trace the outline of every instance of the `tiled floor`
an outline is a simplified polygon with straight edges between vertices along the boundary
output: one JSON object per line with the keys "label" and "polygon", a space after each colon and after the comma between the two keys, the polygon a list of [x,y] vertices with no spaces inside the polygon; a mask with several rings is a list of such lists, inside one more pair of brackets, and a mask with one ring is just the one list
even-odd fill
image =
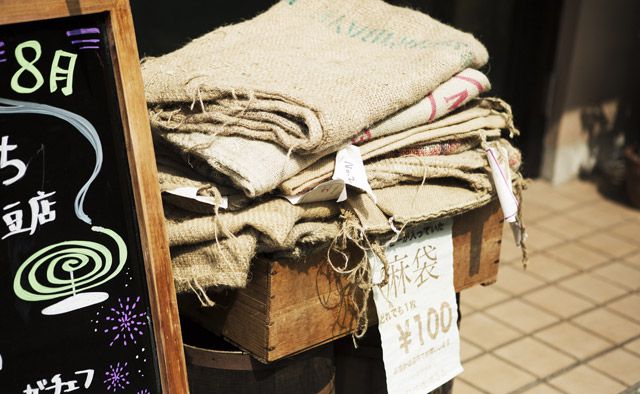
{"label": "tiled floor", "polygon": [[555,188],[543,181],[534,181],[525,193],[524,213],[529,235],[530,262],[525,271],[519,261],[520,251],[515,247],[510,231],[504,232],[500,271],[497,284],[465,290],[461,295],[461,328],[463,365],[465,372],[456,379],[454,394],[481,393],[560,393],[601,394],[627,392],[640,394],[640,211],[606,200],[590,182],[577,181]]}

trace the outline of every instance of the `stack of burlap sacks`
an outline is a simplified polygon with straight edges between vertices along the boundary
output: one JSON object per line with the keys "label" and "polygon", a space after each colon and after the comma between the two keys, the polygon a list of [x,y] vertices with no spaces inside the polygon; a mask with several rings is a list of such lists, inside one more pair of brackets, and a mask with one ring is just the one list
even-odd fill
{"label": "stack of burlap sacks", "polygon": [[[165,56],[144,60],[143,72],[156,150],[162,192],[184,187],[195,187],[200,195],[213,197],[214,207],[172,198],[164,202],[177,292],[195,291],[203,303],[208,303],[207,292],[222,288],[246,287],[252,259],[259,254],[295,260],[294,264],[304,264],[304,255],[323,248],[344,249],[349,242],[380,253],[379,240],[406,225],[459,214],[488,203],[496,197],[484,148],[492,145],[507,153],[516,191],[521,186],[520,155],[507,140],[516,134],[509,106],[497,98],[477,98],[491,87],[487,78],[477,70],[489,60],[486,50],[475,38],[413,10],[391,6],[379,0],[284,0],[252,20],[218,29]],[[332,178],[337,151],[351,144],[358,145],[376,202],[368,195],[349,188],[346,202],[325,201],[295,205],[281,196],[303,193]],[[365,283],[370,280],[363,262],[351,262],[350,268],[360,264],[359,274],[349,279]],[[229,207],[219,207],[225,197]]]}

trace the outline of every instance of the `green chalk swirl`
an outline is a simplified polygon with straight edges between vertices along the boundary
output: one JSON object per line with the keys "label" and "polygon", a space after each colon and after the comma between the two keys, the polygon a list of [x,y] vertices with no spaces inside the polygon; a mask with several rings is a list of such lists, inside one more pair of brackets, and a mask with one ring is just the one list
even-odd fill
{"label": "green chalk swirl", "polygon": [[[115,232],[104,227],[93,226],[90,230],[108,235],[116,244],[118,248],[118,258],[115,262],[110,250],[100,243],[89,241],[75,240],[61,242],[44,248],[35,253],[22,263],[18,270],[14,279],[14,292],[20,298],[26,301],[40,301],[54,299],[71,295],[99,286],[111,280],[123,270],[127,257],[127,249],[123,239]],[[64,277],[58,276],[62,272],[69,273]]]}

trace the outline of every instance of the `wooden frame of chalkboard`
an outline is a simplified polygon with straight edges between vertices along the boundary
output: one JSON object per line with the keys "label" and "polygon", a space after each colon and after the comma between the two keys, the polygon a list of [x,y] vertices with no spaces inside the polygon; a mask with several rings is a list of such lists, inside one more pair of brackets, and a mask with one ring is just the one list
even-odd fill
{"label": "wooden frame of chalkboard", "polygon": [[[84,56],[82,48],[89,52],[95,47],[93,57],[108,71],[101,81],[107,81],[104,86],[115,86],[115,91],[106,93],[105,102],[114,102],[113,106],[108,106],[114,113],[107,116],[107,133],[116,133],[119,129],[121,136],[109,137],[103,142],[105,151],[112,145],[111,162],[107,162],[109,153],[105,153],[105,162],[101,173],[112,171],[107,166],[117,166],[113,173],[116,178],[105,178],[98,174],[100,167],[96,165],[91,179],[76,197],[74,206],[77,218],[91,225],[89,216],[99,210],[87,203],[88,208],[83,212],[83,203],[97,197],[96,188],[109,199],[116,200],[121,197],[122,202],[118,202],[118,211],[107,214],[102,213],[103,217],[116,216],[121,212],[130,212],[132,217],[122,218],[125,228],[134,230],[132,235],[122,237],[106,228],[98,227],[98,220],[94,220],[92,231],[102,232],[101,236],[107,235],[119,240],[120,251],[127,255],[127,250],[121,247],[121,243],[131,241],[138,244],[129,247],[129,267],[117,276],[119,288],[123,289],[127,286],[134,287],[137,275],[141,277],[139,286],[142,298],[129,297],[124,293],[115,297],[116,291],[108,290],[111,294],[110,303],[117,305],[111,307],[112,316],[106,316],[104,321],[101,314],[109,315],[109,308],[105,300],[92,302],[102,302],[103,306],[99,307],[95,305],[84,309],[92,312],[96,335],[101,333],[112,334],[108,347],[109,351],[121,346],[121,352],[132,351],[133,344],[143,343],[139,338],[144,337],[144,329],[148,330],[147,336],[150,349],[142,348],[142,353],[134,355],[136,360],[148,357],[155,362],[155,367],[149,368],[157,383],[147,388],[134,388],[137,377],[136,372],[143,376],[141,369],[134,372],[134,362],[126,362],[123,357],[121,362],[101,361],[104,369],[97,368],[78,370],[78,366],[65,371],[62,366],[65,361],[61,361],[46,374],[34,367],[34,375],[30,377],[30,381],[20,382],[20,392],[36,393],[40,390],[76,389],[80,392],[120,392],[153,393],[158,391],[183,394],[188,392],[185,364],[175,291],[173,283],[167,239],[166,235],[152,142],[144,96],[133,24],[128,1],[124,0],[2,0],[0,16],[0,66],[14,62],[15,68],[3,75],[4,70],[0,68],[0,79],[11,79],[14,96],[2,100],[2,92],[0,88],[0,109],[7,111],[24,112],[41,116],[50,108],[55,108],[51,103],[29,105],[26,101],[35,90],[53,94],[63,97],[68,94],[71,87],[63,81],[72,71],[73,65],[76,65],[76,74],[85,72],[77,68],[82,67],[81,60],[76,61],[76,56]],[[4,274],[2,265],[10,266],[7,272],[15,276],[11,292],[7,289],[6,294],[19,295],[9,302],[9,316],[3,322],[15,315],[18,322],[14,328],[16,332],[29,332],[26,322],[33,322],[45,315],[55,314],[51,307],[33,312],[34,306],[46,296],[37,297],[23,288],[40,279],[37,273],[32,276],[21,278],[25,264],[15,257],[21,254],[28,257],[32,251],[26,251],[30,248],[35,250],[43,245],[34,245],[48,237],[44,229],[53,221],[52,208],[63,206],[62,196],[60,201],[53,202],[44,198],[50,195],[37,189],[38,195],[29,200],[29,204],[35,201],[41,203],[35,207],[40,208],[39,217],[32,211],[32,227],[29,234],[35,234],[30,238],[26,238],[26,230],[19,228],[16,216],[10,216],[15,212],[9,212],[19,202],[2,207],[0,224],[9,226],[0,229],[0,235],[7,246],[0,245],[0,274]],[[29,147],[29,141],[20,139],[21,137],[5,132],[0,128],[0,135],[3,140],[0,144],[0,152],[4,155],[0,160],[0,183],[0,190],[5,185],[16,182],[21,172],[31,171],[38,166],[38,162],[31,163],[32,159],[42,156],[42,185],[45,185],[44,164],[44,145],[28,160],[20,160],[18,147]],[[98,33],[97,28],[86,29],[80,28],[65,31],[68,41],[77,47],[78,51],[70,50],[48,51],[45,46],[48,34],[45,28],[41,28],[42,23],[58,26],[71,18],[84,18],[92,15],[104,23],[104,31]],[[141,328],[127,326],[130,332],[115,332],[116,327],[106,327],[104,322],[111,322],[123,317],[127,318],[146,318],[148,322],[143,321],[137,322]],[[32,32],[41,34],[41,43],[35,40],[25,41],[16,46],[16,42],[11,45],[11,30],[14,26],[24,35]],[[3,372],[11,374],[11,379],[16,379],[16,375],[25,372],[4,372],[12,371],[9,364],[12,360],[2,358],[4,345],[0,341],[0,391],[7,392],[1,388],[15,386],[2,386]],[[32,353],[37,353],[33,359],[50,357],[51,353],[50,348],[39,348],[34,343],[28,346]],[[0,191],[0,196],[16,199],[23,198],[23,203],[28,207],[25,200],[32,195],[19,196],[9,189]],[[71,274],[71,281],[75,280],[73,274],[82,263],[70,263],[61,270]],[[61,110],[56,114],[48,114],[59,119],[38,121],[38,124],[57,121],[67,116],[68,111]],[[77,122],[82,123],[84,118],[65,119],[80,131],[82,125],[78,126]],[[134,315],[131,311],[135,308],[139,308],[147,300],[146,311]],[[38,64],[48,63],[52,71],[38,70]],[[81,282],[75,277],[76,282],[71,284],[74,297],[79,290],[75,286]],[[17,58],[20,50],[24,58],[7,61],[6,56],[13,55]],[[0,292],[0,312],[4,313],[2,305],[4,293]],[[95,29],[97,36],[88,38],[82,35],[93,33],[91,29]],[[108,197],[114,189],[123,195],[114,194],[117,198]],[[30,262],[39,253],[48,248],[44,248],[29,257]],[[95,154],[92,158],[103,154],[94,146]],[[59,212],[56,221],[64,220],[63,213]],[[68,173],[56,176],[61,179],[72,175]],[[47,274],[56,275],[55,268],[51,268]],[[52,246],[67,244],[74,241],[64,241]],[[93,351],[96,357],[101,353],[96,347]],[[114,274],[106,278],[115,283]],[[95,94],[102,95],[90,89],[87,95]],[[82,81],[72,88],[81,89]],[[35,333],[46,333],[47,329],[41,329]],[[55,71],[53,65],[56,61],[60,62]],[[67,313],[68,321],[72,322],[71,313]],[[68,305],[60,305],[56,307],[69,309]],[[100,114],[105,111],[100,109],[93,112]],[[0,332],[5,328],[1,325],[10,323],[0,323]],[[77,338],[76,343],[83,342],[83,338]],[[63,195],[64,191],[60,189],[57,196]],[[25,97],[25,103],[16,98]],[[85,133],[84,137],[89,140],[91,136]],[[103,139],[106,131],[100,130]],[[119,312],[117,304],[124,309]],[[57,98],[54,104],[63,101]],[[129,282],[125,284],[124,279],[125,275]],[[107,55],[101,57],[99,51]],[[136,253],[140,261],[135,261]],[[88,185],[97,179],[90,188]],[[91,341],[89,347],[95,347]],[[89,349],[84,354],[91,354]],[[19,174],[6,172],[10,170]],[[129,315],[124,316],[125,309]],[[80,22],[84,19],[74,19]],[[99,39],[104,37],[104,43]],[[65,142],[61,145],[73,143]],[[139,264],[138,268],[133,266]],[[55,238],[56,234],[50,237]]]}

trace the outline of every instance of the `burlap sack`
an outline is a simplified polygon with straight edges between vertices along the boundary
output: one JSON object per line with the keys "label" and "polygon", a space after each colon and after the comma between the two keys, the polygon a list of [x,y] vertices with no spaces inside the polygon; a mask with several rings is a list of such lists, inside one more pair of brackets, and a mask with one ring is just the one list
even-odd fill
{"label": "burlap sack", "polygon": [[287,238],[294,225],[300,222],[311,221],[325,221],[337,215],[339,211],[336,202],[323,202],[298,205],[293,205],[281,198],[274,198],[239,211],[229,212],[221,212],[217,215],[201,216],[182,211],[170,209],[165,210],[168,237],[170,246],[197,244],[202,242],[230,238],[244,230],[250,228],[258,232],[261,239],[268,239],[275,244],[282,244]]}
{"label": "burlap sack", "polygon": [[472,69],[465,69],[436,88],[426,97],[412,105],[397,112],[384,119],[370,128],[364,130],[351,140],[353,144],[360,145],[372,139],[378,138],[430,123],[461,107],[484,92],[490,90],[491,86],[487,77],[479,71]]}
{"label": "burlap sack", "polygon": [[233,287],[245,287],[251,261],[258,252],[289,252],[293,255],[300,255],[302,250],[315,248],[319,244],[326,243],[338,233],[338,225],[336,221],[339,211],[336,203],[318,203],[295,206],[283,199],[275,198],[236,212],[220,212],[216,215],[203,216],[166,206],[165,211],[167,230],[173,263],[174,275],[178,292],[193,291],[206,298],[205,290],[218,286]]}
{"label": "burlap sack", "polygon": [[151,107],[156,109],[152,121],[159,127],[173,127],[180,132],[202,132],[210,134],[240,135],[255,139],[274,142],[289,151],[318,152],[350,140],[355,132],[366,128],[423,98],[439,85],[467,67],[477,68],[486,63],[488,56],[485,48],[469,34],[464,33],[413,10],[389,5],[380,0],[299,0],[280,2],[258,17],[236,25],[222,27],[195,40],[177,51],[155,59],[147,59],[142,66],[146,96]]}
{"label": "burlap sack", "polygon": [[[339,147],[329,149],[329,153],[299,154],[295,153],[291,154],[279,145],[259,140],[253,140],[240,136],[215,136],[202,132],[195,132],[186,133],[179,130],[165,127],[154,127],[157,136],[180,152],[175,152],[176,156],[185,156],[191,169],[199,171],[201,175],[218,183],[223,182],[221,175],[225,176],[249,197],[254,198],[271,191],[285,180],[297,174],[323,156],[331,153]],[[391,134],[429,123],[456,109],[490,87],[486,76],[475,70],[467,69],[452,78],[439,87],[426,98],[411,106],[393,114],[381,122],[352,139],[354,143],[361,144],[373,138]],[[249,161],[247,152],[251,153]],[[459,118],[454,117],[452,122]]]}
{"label": "burlap sack", "polygon": [[164,201],[186,210],[197,213],[204,214],[213,214],[215,210],[215,206],[208,205],[177,196],[170,193],[178,189],[187,187],[198,189],[198,196],[204,196],[213,197],[218,206],[221,206],[222,195],[227,201],[227,210],[236,210],[241,209],[247,206],[252,202],[245,194],[238,190],[227,186],[215,184],[211,181],[200,175],[185,162],[181,161],[179,156],[174,154],[170,154],[158,148],[156,144],[156,163],[159,181],[160,189],[163,194]]}
{"label": "burlap sack", "polygon": [[[425,147],[408,150],[394,157],[388,157],[368,162],[365,166],[368,179],[372,188],[377,189],[388,187],[401,183],[413,183],[428,184],[437,179],[457,180],[469,190],[478,191],[490,189],[492,185],[487,175],[488,163],[485,151],[480,145],[478,141],[464,141],[459,144],[445,144],[445,149],[439,144],[432,144]],[[516,149],[504,138],[493,141],[506,149],[509,156],[509,164],[512,171],[517,172],[521,164],[520,152]],[[465,147],[469,148],[461,152],[447,155],[437,154],[428,154],[448,149],[464,149]]]}
{"label": "burlap sack", "polygon": [[429,156],[423,157],[411,156],[383,159],[365,166],[370,185],[376,189],[392,186],[401,183],[423,183],[431,182],[435,179],[455,179],[462,182],[468,188],[475,191],[489,189],[491,185],[482,170],[487,163],[483,151],[478,149],[448,156]]}
{"label": "burlap sack", "polygon": [[455,215],[481,206],[489,202],[493,198],[492,189],[475,191],[454,183],[446,183],[442,184],[430,184],[421,187],[415,184],[407,185],[399,185],[375,190],[378,200],[376,205],[365,193],[354,198],[346,202],[356,214],[364,230],[370,235],[378,235],[391,234],[406,224],[422,222]]}
{"label": "burlap sack", "polygon": [[218,242],[212,241],[192,245],[171,247],[173,274],[177,293],[193,292],[205,296],[203,290],[207,291],[218,288],[239,288],[246,287],[249,276],[251,263],[258,253],[272,253],[280,258],[302,258],[318,248],[324,246],[337,236],[339,229],[337,219],[328,222],[316,221],[299,223],[294,225],[285,239],[281,241],[276,241],[268,237],[262,238],[257,231],[251,229],[243,231],[233,238],[222,239]]}
{"label": "burlap sack", "polygon": [[[238,288],[246,286],[250,264],[256,253],[257,235],[255,231],[249,230],[237,235],[232,239],[225,239],[218,242],[213,241],[192,245],[171,247],[171,251],[173,276],[177,293],[183,293],[191,291],[199,295],[206,295],[205,291],[221,287]],[[202,304],[206,304],[202,299]]]}
{"label": "burlap sack", "polygon": [[[507,129],[511,135],[518,132],[513,126],[511,110],[506,103],[496,99],[483,99],[473,102],[469,108],[463,111],[447,116],[436,122],[372,140],[360,146],[361,155],[365,161],[404,148],[429,143],[474,138],[487,138],[498,137],[501,129]],[[303,171],[283,182],[280,186],[281,191],[287,195],[295,195],[310,189],[331,178],[334,170],[334,155],[328,155],[314,163]]]}

